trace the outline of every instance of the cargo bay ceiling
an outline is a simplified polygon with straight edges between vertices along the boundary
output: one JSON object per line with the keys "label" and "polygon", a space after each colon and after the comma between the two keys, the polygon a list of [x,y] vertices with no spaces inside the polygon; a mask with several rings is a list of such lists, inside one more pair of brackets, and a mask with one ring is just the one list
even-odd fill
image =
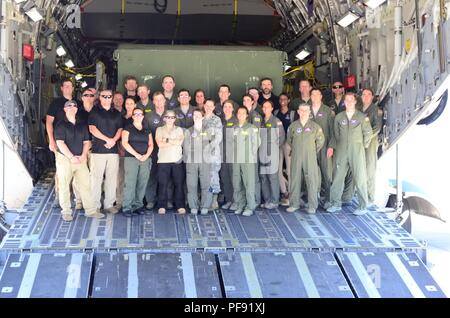
{"label": "cargo bay ceiling", "polygon": [[[345,29],[337,25],[337,21],[350,10],[364,16],[364,1],[344,0],[58,0],[43,1],[48,13],[46,21],[55,20],[60,40],[68,47],[72,54],[86,61],[98,58],[101,51],[123,42],[145,44],[169,44],[266,45],[285,51],[292,57],[303,47],[314,48],[320,46],[323,52],[329,51],[342,68],[347,53],[345,49]],[[70,29],[67,25],[72,12],[68,11],[69,5],[76,5],[80,10],[80,27]],[[333,43],[338,43],[341,47],[336,49]],[[86,46],[77,46],[81,41]]]}

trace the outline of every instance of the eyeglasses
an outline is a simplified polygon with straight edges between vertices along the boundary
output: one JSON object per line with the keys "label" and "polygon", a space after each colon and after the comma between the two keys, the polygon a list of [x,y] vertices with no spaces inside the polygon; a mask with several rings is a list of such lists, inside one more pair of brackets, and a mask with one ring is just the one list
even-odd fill
{"label": "eyeglasses", "polygon": [[111,99],[112,97],[112,95],[101,95],[102,98],[107,99]]}
{"label": "eyeglasses", "polygon": [[145,115],[142,113],[136,113],[132,115],[135,117],[141,117]]}
{"label": "eyeglasses", "polygon": [[336,85],[331,88],[335,89],[339,89],[344,87],[341,85]]}
{"label": "eyeglasses", "polygon": [[[96,96],[93,94],[85,94],[81,96],[86,97],[91,97],[92,98]],[[104,97],[103,95],[102,97]]]}
{"label": "eyeglasses", "polygon": [[170,119],[174,119],[177,117],[173,116],[165,116],[165,118]]}

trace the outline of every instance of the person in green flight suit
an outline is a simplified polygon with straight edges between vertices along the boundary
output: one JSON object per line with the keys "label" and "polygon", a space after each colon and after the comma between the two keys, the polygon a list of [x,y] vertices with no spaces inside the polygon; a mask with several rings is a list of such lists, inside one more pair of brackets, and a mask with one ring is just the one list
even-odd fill
{"label": "person in green flight suit", "polygon": [[308,199],[308,205],[307,212],[311,214],[315,213],[318,206],[318,198],[321,180],[317,157],[319,152],[324,145],[325,141],[325,137],[320,126],[310,119],[311,108],[309,104],[303,103],[299,105],[298,112],[300,118],[289,126],[288,131],[287,141],[291,148],[291,174],[289,179],[290,185],[290,205],[286,212],[293,212],[300,209],[302,177],[305,179]]}
{"label": "person in green flight suit", "polygon": [[321,175],[321,188],[320,192],[324,202],[329,202],[330,189],[332,180],[332,160],[335,144],[333,131],[334,117],[334,112],[326,105],[322,103],[323,96],[319,88],[313,88],[311,91],[311,99],[312,103],[311,110],[311,119],[321,127],[325,137],[325,144],[320,151],[318,155],[318,159]]}
{"label": "person in green flight suit", "polygon": [[373,207],[375,198],[375,183],[376,171],[378,144],[378,135],[381,129],[381,125],[382,111],[378,107],[373,101],[374,97],[373,91],[369,88],[363,89],[361,97],[362,101],[362,106],[359,110],[363,112],[369,119],[372,129],[372,137],[369,146],[365,151],[366,159],[367,181],[368,203],[368,207]]}
{"label": "person in green flight suit", "polygon": [[356,109],[357,98],[354,93],[346,93],[344,99],[346,110],[340,113],[335,117],[334,126],[334,136],[336,141],[335,156],[335,170],[334,179],[331,186],[330,197],[331,205],[326,211],[332,213],[341,209],[341,199],[343,191],[346,173],[349,169],[351,170],[358,197],[359,205],[358,209],[354,211],[354,215],[362,215],[367,213],[366,207],[368,202],[367,193],[367,181],[366,168],[365,149],[369,146],[372,136],[372,129],[369,118],[360,111]]}
{"label": "person in green flight suit", "polygon": [[241,214],[245,216],[251,216],[256,207],[255,194],[255,179],[258,151],[260,143],[259,133],[259,129],[247,121],[249,114],[247,107],[242,106],[237,109],[238,124],[234,129],[233,145],[234,155],[234,161],[232,169],[233,176],[234,202],[237,208],[234,214]]}

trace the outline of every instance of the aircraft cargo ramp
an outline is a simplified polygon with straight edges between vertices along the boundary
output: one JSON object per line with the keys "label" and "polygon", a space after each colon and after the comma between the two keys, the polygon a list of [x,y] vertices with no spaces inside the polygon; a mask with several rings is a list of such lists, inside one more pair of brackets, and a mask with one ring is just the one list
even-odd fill
{"label": "aircraft cargo ramp", "polygon": [[0,282],[0,297],[131,297],[197,297],[206,298],[277,297],[446,297],[423,263],[426,253],[426,247],[382,213],[372,212],[362,216],[355,216],[350,212],[356,207],[348,206],[341,213],[331,214],[320,211],[315,215],[285,212],[284,208],[268,211],[258,209],[253,217],[242,217],[221,210],[207,215],[178,215],[169,211],[165,216],[154,213],[127,218],[121,215],[110,215],[100,220],[83,217],[83,211],[76,211],[73,222],[64,222],[60,216],[60,210],[54,206],[53,174],[49,173],[36,185],[32,194],[1,243],[0,254],[3,267]]}

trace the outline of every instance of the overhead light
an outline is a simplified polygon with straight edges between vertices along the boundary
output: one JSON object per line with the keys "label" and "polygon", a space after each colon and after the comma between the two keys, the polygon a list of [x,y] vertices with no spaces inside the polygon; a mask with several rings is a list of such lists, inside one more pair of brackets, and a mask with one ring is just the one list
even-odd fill
{"label": "overhead light", "polygon": [[349,12],[346,13],[337,23],[344,28],[348,26],[361,17],[359,17],[359,16],[349,11]]}
{"label": "overhead light", "polygon": [[19,4],[27,0],[15,0],[15,3]]}
{"label": "overhead light", "polygon": [[299,52],[296,56],[297,59],[302,60],[303,60],[311,54],[311,52],[305,49],[303,49],[303,50]]}
{"label": "overhead light", "polygon": [[66,51],[62,45],[58,46],[56,50],[56,54],[61,57],[61,56],[65,56],[66,55]]}
{"label": "overhead light", "polygon": [[364,4],[372,9],[375,9],[385,2],[387,1],[385,0],[363,0]]}
{"label": "overhead light", "polygon": [[80,80],[84,77],[80,74],[76,74],[75,76],[75,80],[79,81]]}
{"label": "overhead light", "polygon": [[84,88],[88,86],[87,82],[85,81],[81,83],[81,87]]}
{"label": "overhead light", "polygon": [[29,10],[25,11],[25,13],[29,18],[35,22],[37,22],[43,19],[43,15],[38,8],[34,7]]}
{"label": "overhead light", "polygon": [[71,59],[67,61],[66,60],[65,65],[69,68],[73,68],[75,66],[72,60]]}
{"label": "overhead light", "polygon": [[341,26],[345,28],[351,24],[355,21],[364,16],[364,8],[360,5],[352,4],[354,5],[351,5],[348,12],[341,17],[337,23]]}

